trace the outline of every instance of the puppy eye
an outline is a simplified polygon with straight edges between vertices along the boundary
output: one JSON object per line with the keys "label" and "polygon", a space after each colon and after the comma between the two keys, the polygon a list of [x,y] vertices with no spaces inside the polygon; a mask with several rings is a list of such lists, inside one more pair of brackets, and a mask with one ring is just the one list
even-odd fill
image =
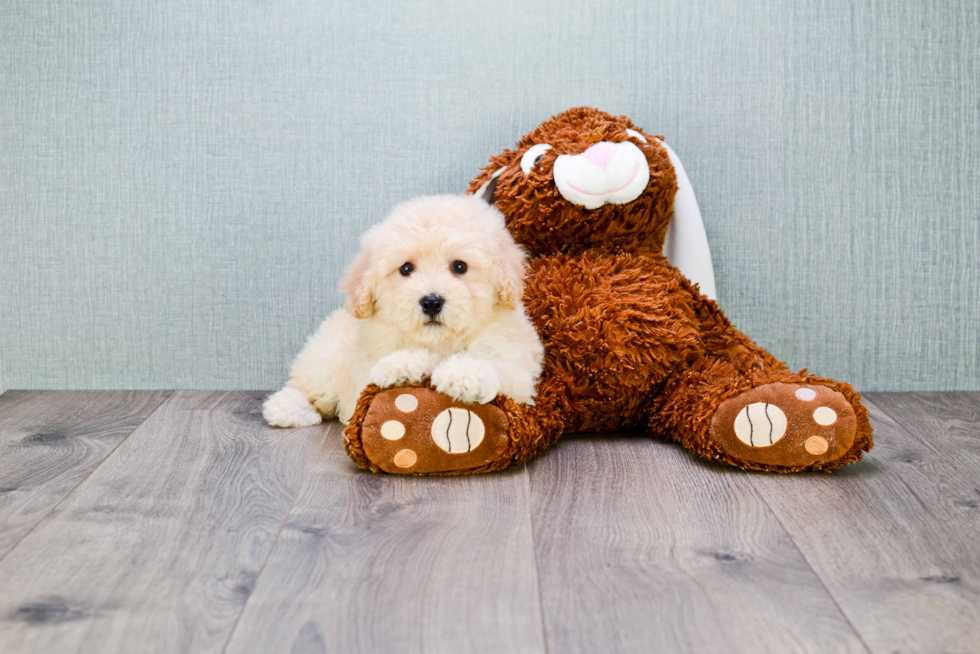
{"label": "puppy eye", "polygon": [[412,274],[415,268],[413,264],[409,262],[405,262],[399,269],[400,274],[406,277]]}
{"label": "puppy eye", "polygon": [[456,274],[463,274],[467,271],[468,267],[466,263],[460,260],[452,261],[451,268],[452,272]]}
{"label": "puppy eye", "polygon": [[523,156],[521,160],[521,168],[525,175],[528,175],[533,168],[542,160],[545,153],[552,148],[550,145],[542,143],[532,146]]}
{"label": "puppy eye", "polygon": [[639,132],[635,130],[627,128],[625,131],[629,137],[632,137],[640,140],[645,143],[648,143],[648,140]]}

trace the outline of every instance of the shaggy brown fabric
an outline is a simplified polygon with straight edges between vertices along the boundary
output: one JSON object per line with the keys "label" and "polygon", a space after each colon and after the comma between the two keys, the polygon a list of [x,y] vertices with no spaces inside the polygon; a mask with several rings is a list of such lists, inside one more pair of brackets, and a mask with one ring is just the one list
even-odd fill
{"label": "shaggy brown fabric", "polygon": [[[494,401],[507,415],[512,446],[495,462],[479,468],[439,474],[483,472],[517,464],[541,452],[564,433],[579,431],[610,431],[642,425],[653,435],[676,441],[699,456],[742,468],[781,472],[828,470],[856,461],[873,446],[871,425],[858,393],[848,384],[792,371],[733,327],[719,308],[666,261],[661,252],[677,186],[675,171],[657,137],[645,134],[649,144],[636,143],[646,155],[652,176],[642,196],[625,205],[608,204],[591,211],[564,200],[553,181],[551,168],[559,154],[578,154],[599,141],[621,142],[627,139],[626,128],[644,133],[627,118],[588,108],[574,108],[550,119],[519,141],[516,147],[491,158],[483,173],[469,185],[474,193],[502,167],[492,198],[516,239],[531,255],[524,302],[545,346],[545,364],[534,407],[521,407],[502,397]],[[826,387],[820,397],[834,397],[835,406],[853,408],[836,428],[841,441],[853,443],[837,458],[808,455],[802,445],[810,434],[795,417],[780,456],[744,456],[750,449],[712,433],[712,418],[725,400],[778,403],[788,397],[786,383]],[[363,468],[379,470],[364,454],[359,429],[379,388],[365,390],[346,435],[348,452]],[[537,142],[553,146],[527,177],[519,166],[522,155]],[[740,407],[729,405],[726,410],[734,414]]]}
{"label": "shaggy brown fabric", "polygon": [[[490,163],[470,185],[470,192],[476,192],[498,169],[505,168],[497,180],[495,204],[507,217],[508,229],[532,256],[562,251],[575,253],[591,247],[612,250],[621,247],[660,252],[672,213],[673,196],[676,191],[676,174],[665,149],[653,145],[658,137],[644,134],[652,146],[642,148],[650,166],[650,181],[645,193],[627,205],[608,205],[589,211],[568,202],[558,193],[552,178],[552,167],[559,154],[579,154],[600,141],[619,142],[627,140],[626,128],[644,133],[625,116],[615,117],[594,109],[576,107],[548,120],[518,142],[515,148],[490,158]],[[553,148],[544,154],[541,163],[526,177],[519,166],[521,156],[536,143],[549,143]]]}

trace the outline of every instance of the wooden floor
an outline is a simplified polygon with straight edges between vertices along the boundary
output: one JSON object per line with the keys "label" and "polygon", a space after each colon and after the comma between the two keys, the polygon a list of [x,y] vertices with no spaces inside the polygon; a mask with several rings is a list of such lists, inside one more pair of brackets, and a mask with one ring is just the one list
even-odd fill
{"label": "wooden floor", "polygon": [[363,473],[345,456],[337,423],[295,431],[265,428],[259,412],[263,394],[251,392],[8,392],[0,397],[0,652],[579,652],[980,652],[980,393],[867,395],[878,445],[865,460],[832,474],[777,475],[739,472],[696,460],[678,446],[637,435],[569,436],[531,464],[502,473],[462,478],[404,478]]}

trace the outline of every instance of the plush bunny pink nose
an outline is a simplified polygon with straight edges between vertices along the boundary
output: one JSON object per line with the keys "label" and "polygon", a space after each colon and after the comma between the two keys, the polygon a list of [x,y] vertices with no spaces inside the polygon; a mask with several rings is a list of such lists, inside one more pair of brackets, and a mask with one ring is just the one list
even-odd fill
{"label": "plush bunny pink nose", "polygon": [[605,169],[608,164],[615,157],[616,151],[614,144],[603,141],[588,148],[584,153],[587,160],[591,163],[601,168]]}

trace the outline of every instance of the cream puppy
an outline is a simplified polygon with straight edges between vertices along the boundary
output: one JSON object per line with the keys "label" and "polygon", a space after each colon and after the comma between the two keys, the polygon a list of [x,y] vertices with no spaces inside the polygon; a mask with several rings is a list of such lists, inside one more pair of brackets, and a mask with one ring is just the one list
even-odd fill
{"label": "cream puppy", "polygon": [[347,294],[346,310],[337,310],[324,321],[293,362],[288,383],[264,403],[263,414],[269,425],[284,427],[309,426],[337,416],[347,424],[362,390],[371,383],[387,387],[430,380],[437,390],[465,403],[486,403],[501,393],[522,404],[531,403],[543,358],[542,345],[521,304],[526,256],[509,234],[500,211],[474,196],[433,196],[416,199],[397,206],[384,221],[363,234],[361,251],[348,269],[342,288]]}

